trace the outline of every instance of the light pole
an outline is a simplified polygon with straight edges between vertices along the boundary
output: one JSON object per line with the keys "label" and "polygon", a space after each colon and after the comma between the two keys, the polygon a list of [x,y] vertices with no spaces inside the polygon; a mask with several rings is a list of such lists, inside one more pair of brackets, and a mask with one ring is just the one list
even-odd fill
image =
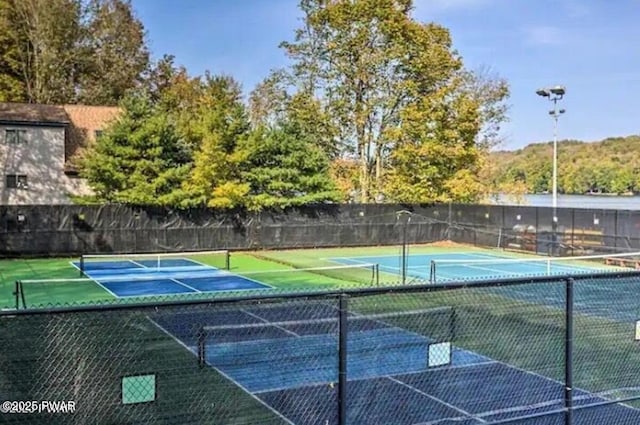
{"label": "light pole", "polygon": [[552,181],[552,207],[553,211],[552,232],[552,250],[551,255],[556,255],[557,241],[557,227],[558,223],[557,210],[557,160],[558,155],[557,151],[558,133],[558,121],[560,116],[566,112],[565,109],[558,109],[558,101],[562,100],[566,92],[565,86],[556,86],[551,88],[540,89],[535,92],[540,96],[544,97],[553,102],[553,109],[548,113],[554,121],[553,158]]}

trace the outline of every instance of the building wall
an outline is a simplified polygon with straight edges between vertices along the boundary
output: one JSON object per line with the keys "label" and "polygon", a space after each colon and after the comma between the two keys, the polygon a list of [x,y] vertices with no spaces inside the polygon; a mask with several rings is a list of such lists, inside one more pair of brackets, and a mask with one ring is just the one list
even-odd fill
{"label": "building wall", "polygon": [[[65,127],[59,127],[0,125],[0,165],[2,172],[0,179],[0,205],[29,204],[70,204],[69,194],[81,195],[91,193],[85,181],[76,177],[70,177],[64,174],[65,158]],[[7,174],[27,175],[28,189],[11,189],[6,187]],[[9,144],[6,140],[6,129],[26,129],[26,144]]]}

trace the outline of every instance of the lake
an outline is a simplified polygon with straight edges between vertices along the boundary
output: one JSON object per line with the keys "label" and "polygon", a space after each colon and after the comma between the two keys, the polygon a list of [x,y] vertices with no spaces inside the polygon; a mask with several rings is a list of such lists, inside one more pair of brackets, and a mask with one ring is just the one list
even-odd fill
{"label": "lake", "polygon": [[[558,208],[585,208],[627,210],[640,210],[640,196],[617,196],[595,195],[558,195]],[[507,195],[499,195],[498,200],[492,199],[484,203],[504,205],[521,205],[541,207],[552,207],[552,194],[534,194],[532,195],[524,195],[523,201],[518,203],[516,199]]]}

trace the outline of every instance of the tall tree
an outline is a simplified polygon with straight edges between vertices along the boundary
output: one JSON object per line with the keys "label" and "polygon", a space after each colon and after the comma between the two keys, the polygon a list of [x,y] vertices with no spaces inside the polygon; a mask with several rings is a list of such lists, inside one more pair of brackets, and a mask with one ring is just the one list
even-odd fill
{"label": "tall tree", "polygon": [[390,156],[390,168],[386,186],[386,193],[392,200],[402,202],[470,202],[482,192],[480,184],[475,177],[479,160],[480,151],[474,142],[479,130],[478,103],[472,97],[460,90],[454,85],[450,85],[433,92],[425,94],[422,98],[403,108],[400,115],[403,122],[402,131],[396,131],[398,137],[394,137],[395,147]]}
{"label": "tall tree", "polygon": [[[487,81],[468,79],[468,86],[459,83],[464,70],[461,58],[453,49],[449,32],[438,24],[417,22],[412,16],[413,0],[301,0],[300,6],[304,16],[304,25],[296,31],[295,41],[282,43],[293,62],[292,74],[300,90],[318,95],[332,122],[339,130],[337,140],[348,142],[359,161],[359,187],[361,201],[368,201],[384,188],[385,170],[399,132],[403,132],[402,110],[423,97],[455,84],[455,89],[467,94],[474,88],[488,87]],[[499,84],[488,102],[481,90],[475,92],[481,103],[475,102],[476,107],[487,112],[477,116],[476,120],[488,119],[490,124],[499,122],[502,118],[500,104],[507,94]],[[481,126],[476,129],[475,140],[481,130]],[[488,132],[496,126],[488,126]]]}
{"label": "tall tree", "polygon": [[[1,3],[0,8],[4,9],[0,13],[4,22],[1,27],[13,26],[5,35],[3,50],[7,51],[3,80],[12,82],[9,89],[0,96],[8,100],[14,100],[44,103],[64,103],[73,101],[79,69],[77,60],[79,41],[82,37],[81,20],[82,9],[79,0],[9,0]],[[23,92],[17,93],[20,88]]]}
{"label": "tall tree", "polygon": [[0,0],[0,99],[38,103],[62,103],[115,104],[125,95],[126,91],[139,85],[142,75],[148,64],[148,53],[145,43],[143,25],[134,16],[130,2],[125,0],[5,0]]}
{"label": "tall tree", "polygon": [[11,0],[0,0],[0,101],[23,101],[27,100],[26,93],[26,88],[22,76],[20,67],[21,59],[21,53],[20,46],[26,45],[26,40],[24,32],[16,24],[17,20],[16,11]]}
{"label": "tall tree", "polygon": [[281,70],[271,72],[262,82],[260,82],[249,95],[248,109],[251,126],[255,128],[262,126],[273,127],[279,122],[286,118],[286,113],[287,105],[290,101],[290,96],[287,90],[287,83],[288,77],[285,71]]}
{"label": "tall tree", "polygon": [[207,75],[196,107],[188,120],[191,124],[187,143],[194,149],[193,168],[189,176],[183,183],[183,198],[180,203],[185,206],[207,205],[211,206],[230,207],[236,206],[247,192],[248,186],[239,180],[239,164],[243,158],[237,151],[238,144],[247,136],[249,125],[245,108],[241,100],[241,90],[239,84],[230,77]]}
{"label": "tall tree", "polygon": [[85,54],[83,64],[84,68],[79,80],[78,100],[83,103],[91,104],[114,105],[125,96],[126,92],[140,84],[142,75],[149,65],[149,53],[145,43],[145,33],[143,25],[140,20],[136,18],[129,0],[90,0],[88,7],[87,25],[85,29],[86,41],[83,50]]}
{"label": "tall tree", "polygon": [[147,96],[138,95],[127,98],[122,104],[123,114],[89,149],[82,161],[82,175],[87,178],[96,195],[97,200],[104,202],[118,202],[142,205],[168,205],[173,203],[183,181],[186,177],[191,166],[191,159],[175,128],[167,114],[153,105]]}

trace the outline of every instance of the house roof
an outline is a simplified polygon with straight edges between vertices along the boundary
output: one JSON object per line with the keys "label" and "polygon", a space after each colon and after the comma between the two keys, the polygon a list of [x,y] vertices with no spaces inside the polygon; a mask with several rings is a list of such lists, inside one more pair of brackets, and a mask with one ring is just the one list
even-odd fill
{"label": "house roof", "polygon": [[73,105],[51,105],[20,103],[6,103],[0,102],[0,123],[5,124],[40,126],[58,126],[65,127],[65,169],[69,172],[75,172],[74,161],[81,153],[83,149],[95,140],[96,131],[104,129],[107,125],[117,117],[121,109],[117,107],[101,106]]}
{"label": "house roof", "polygon": [[0,103],[0,122],[20,124],[45,125],[65,125],[69,123],[69,118],[63,107],[56,105],[30,104],[25,103]]}
{"label": "house roof", "polygon": [[65,146],[65,161],[69,170],[73,170],[73,159],[79,155],[83,149],[95,140],[96,131],[104,129],[110,122],[117,118],[121,110],[117,107],[76,105],[63,105],[62,107],[70,120],[70,124],[67,131]]}

